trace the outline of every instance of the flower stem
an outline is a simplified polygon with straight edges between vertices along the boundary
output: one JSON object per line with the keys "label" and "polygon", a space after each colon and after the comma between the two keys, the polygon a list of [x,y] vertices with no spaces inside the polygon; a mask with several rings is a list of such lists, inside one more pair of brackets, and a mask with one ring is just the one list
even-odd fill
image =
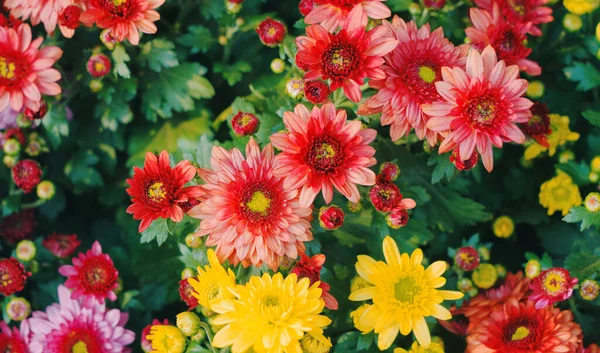
{"label": "flower stem", "polygon": [[46,202],[46,200],[40,199],[37,200],[33,202],[27,203],[22,204],[21,207],[23,209],[27,209],[36,208],[42,205]]}

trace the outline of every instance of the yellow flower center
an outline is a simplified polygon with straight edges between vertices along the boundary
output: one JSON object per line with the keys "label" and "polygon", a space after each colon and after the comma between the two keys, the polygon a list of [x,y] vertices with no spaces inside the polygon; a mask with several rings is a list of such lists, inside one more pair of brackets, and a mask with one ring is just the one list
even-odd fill
{"label": "yellow flower center", "polygon": [[551,294],[556,294],[562,292],[564,287],[566,283],[566,280],[561,274],[557,273],[549,272],[544,278],[543,282],[545,291]]}
{"label": "yellow flower center", "polygon": [[1,278],[3,287],[4,286],[6,286],[12,283],[13,282],[11,276],[9,274],[5,273],[6,274],[3,274]]}
{"label": "yellow flower center", "polygon": [[251,116],[247,114],[243,114],[238,122],[240,126],[245,127],[253,121],[252,116]]}
{"label": "yellow flower center", "polygon": [[114,6],[117,7],[122,5],[128,1],[129,0],[112,0]]}
{"label": "yellow flower center", "polygon": [[163,188],[163,183],[161,182],[155,182],[149,187],[147,192],[148,196],[151,200],[155,202],[159,202],[165,199],[166,195],[166,193],[164,189]]}
{"label": "yellow flower center", "polygon": [[267,30],[267,34],[270,36],[272,36],[276,35],[277,31],[275,27],[269,27]]}
{"label": "yellow flower center", "polygon": [[261,191],[255,191],[250,200],[245,205],[253,212],[261,214],[263,216],[267,215],[271,204],[271,200]]}
{"label": "yellow flower center", "polygon": [[8,61],[8,59],[0,56],[0,76],[7,79],[11,80],[15,78],[15,76],[16,66],[14,62]]}
{"label": "yellow flower center", "polygon": [[87,347],[85,343],[82,341],[78,341],[72,348],[72,353],[88,353]]}
{"label": "yellow flower center", "polygon": [[94,69],[96,72],[100,72],[104,70],[105,69],[105,65],[101,62],[100,61],[96,61],[94,64]]}
{"label": "yellow flower center", "polygon": [[269,307],[278,306],[280,302],[280,300],[278,296],[272,295],[267,295],[264,299],[263,301],[263,305]]}
{"label": "yellow flower center", "polygon": [[322,143],[317,149],[316,153],[317,152],[315,157],[318,159],[329,158],[333,158],[336,154],[336,152],[333,146],[327,143]]}
{"label": "yellow flower center", "polygon": [[409,304],[414,302],[415,298],[421,293],[421,289],[418,283],[414,278],[410,277],[406,277],[400,279],[394,286],[394,292],[395,298],[399,301],[403,303]]}
{"label": "yellow flower center", "polygon": [[420,66],[419,69],[419,77],[424,81],[428,83],[433,83],[436,77],[435,71],[431,68],[427,66]]}
{"label": "yellow flower center", "polygon": [[527,338],[530,333],[530,330],[527,328],[523,326],[521,326],[517,328],[517,329],[513,334],[511,337],[511,340],[514,341],[518,341]]}

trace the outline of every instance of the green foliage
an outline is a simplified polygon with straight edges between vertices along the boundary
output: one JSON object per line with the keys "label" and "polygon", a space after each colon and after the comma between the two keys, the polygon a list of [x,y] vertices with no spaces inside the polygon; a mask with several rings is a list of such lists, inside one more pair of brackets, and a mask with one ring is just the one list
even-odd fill
{"label": "green foliage", "polygon": [[586,208],[581,206],[571,208],[569,213],[562,219],[566,222],[571,223],[577,223],[582,222],[580,227],[581,231],[585,230],[592,226],[599,227],[600,225],[600,212],[594,212],[596,213],[589,212]]}
{"label": "green foliage", "polygon": [[600,86],[600,73],[591,63],[587,62],[588,63],[575,62],[573,66],[565,68],[565,75],[569,80],[574,81],[578,83],[577,90],[583,91],[587,91]]}

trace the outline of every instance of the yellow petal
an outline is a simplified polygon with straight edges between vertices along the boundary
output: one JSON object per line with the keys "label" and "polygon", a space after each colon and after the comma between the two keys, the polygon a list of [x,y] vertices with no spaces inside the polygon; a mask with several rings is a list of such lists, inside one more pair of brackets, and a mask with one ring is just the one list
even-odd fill
{"label": "yellow petal", "polygon": [[465,295],[461,292],[455,291],[442,290],[438,290],[437,293],[442,299],[447,300],[456,300],[460,299]]}
{"label": "yellow petal", "polygon": [[431,342],[431,338],[429,329],[425,320],[423,317],[414,318],[413,331],[420,345],[424,347],[424,348],[428,348]]}
{"label": "yellow petal", "polygon": [[369,287],[363,288],[353,292],[350,294],[349,299],[353,301],[363,301],[372,299],[377,293],[377,290],[375,286],[371,286]]}
{"label": "yellow petal", "polygon": [[379,334],[378,341],[378,348],[383,351],[390,347],[394,341],[398,334],[399,326],[399,324],[395,324],[387,328]]}
{"label": "yellow petal", "polygon": [[446,270],[446,263],[443,261],[436,261],[427,268],[425,273],[428,278],[431,279],[438,277],[440,277]]}
{"label": "yellow petal", "polygon": [[359,255],[357,258],[358,260],[355,266],[357,271],[358,275],[372,284],[374,280],[379,272],[377,268],[377,263],[374,259],[369,256],[365,255]]}
{"label": "yellow petal", "polygon": [[423,253],[421,249],[419,248],[418,248],[414,250],[411,256],[411,263],[413,267],[417,267],[417,266],[421,265],[423,258]]}
{"label": "yellow petal", "polygon": [[453,317],[452,316],[449,310],[442,306],[438,304],[434,304],[436,305],[433,305],[433,310],[431,315],[436,318],[442,320],[449,320]]}
{"label": "yellow petal", "polygon": [[400,253],[396,243],[390,236],[386,236],[383,242],[383,252],[387,263],[391,266],[395,267],[399,267],[400,263]]}
{"label": "yellow petal", "polygon": [[429,286],[430,286],[433,288],[439,288],[445,285],[446,281],[447,280],[443,277],[437,277],[432,279],[431,279],[427,282]]}
{"label": "yellow petal", "polygon": [[404,349],[400,348],[395,348],[393,352],[394,353],[407,353],[409,352]]}
{"label": "yellow petal", "polygon": [[401,333],[403,336],[407,336],[412,330],[412,318],[410,317],[405,317],[404,319],[400,320],[400,325]]}
{"label": "yellow petal", "polygon": [[217,333],[214,337],[212,342],[213,346],[218,347],[216,348],[221,348],[232,345],[236,340],[238,338],[237,331],[231,329],[231,325],[227,325],[217,332]]}

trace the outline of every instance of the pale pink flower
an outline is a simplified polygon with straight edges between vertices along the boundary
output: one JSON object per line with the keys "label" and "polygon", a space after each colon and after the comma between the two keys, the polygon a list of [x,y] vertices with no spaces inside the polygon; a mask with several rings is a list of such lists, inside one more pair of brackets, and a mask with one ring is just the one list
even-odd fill
{"label": "pale pink flower", "polygon": [[361,7],[363,10],[362,18],[360,18],[360,23],[365,27],[369,18],[376,19],[383,19],[391,16],[391,11],[387,6],[383,4],[383,0],[315,0],[313,9],[306,15],[305,22],[308,24],[319,24],[328,31],[333,33],[343,26],[350,15],[350,12],[356,7]]}

